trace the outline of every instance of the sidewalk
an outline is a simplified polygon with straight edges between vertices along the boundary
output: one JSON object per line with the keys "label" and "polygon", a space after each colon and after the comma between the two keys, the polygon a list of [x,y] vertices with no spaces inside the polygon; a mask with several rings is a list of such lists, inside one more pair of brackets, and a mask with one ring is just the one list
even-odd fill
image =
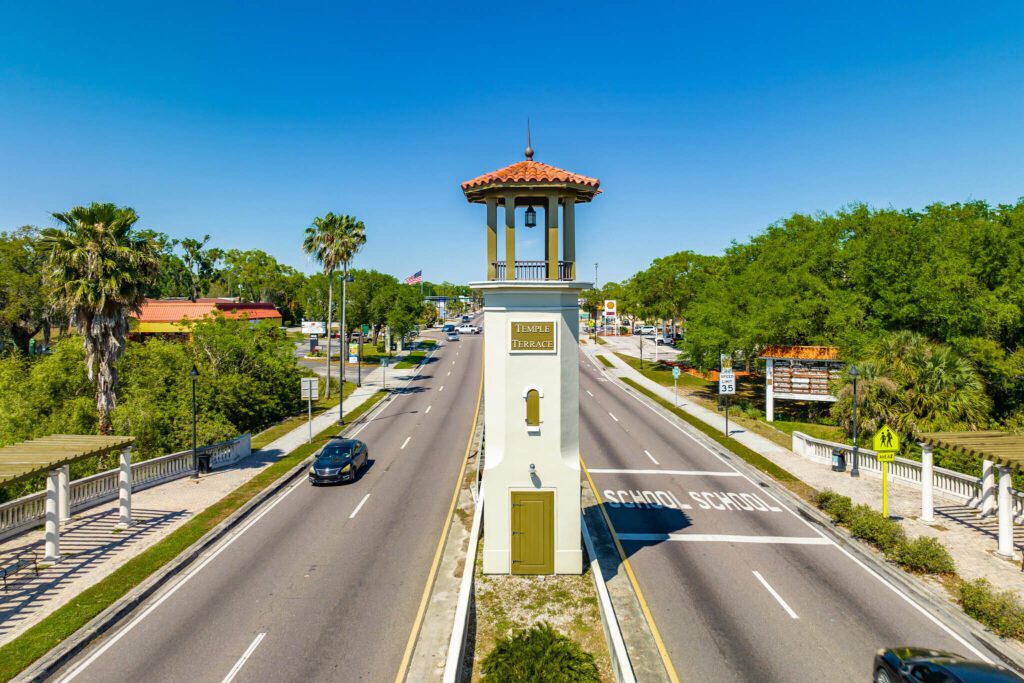
{"label": "sidewalk", "polygon": [[[958,573],[966,580],[986,578],[999,590],[1012,590],[1024,599],[1024,576],[1020,562],[1001,558],[995,555],[997,534],[995,517],[982,519],[974,509],[941,497],[936,490],[934,511],[936,522],[930,525],[919,521],[921,498],[920,489],[901,482],[889,481],[889,511],[892,516],[901,517],[908,538],[926,535],[935,537],[945,544],[955,561]],[[819,491],[828,488],[850,497],[856,503],[869,505],[881,510],[881,479],[868,473],[856,479],[798,455],[757,434],[739,429],[730,422],[730,436],[743,445],[759,453]],[[612,353],[601,354],[614,364],[614,368],[604,368],[595,358],[594,365],[614,377],[627,377],[670,402],[674,401],[673,391],[645,377]],[[687,400],[680,394],[680,409],[724,432],[725,426],[724,416]],[[1015,547],[1020,548],[1024,543],[1024,528],[1015,524]],[[588,344],[580,346],[590,358],[600,352],[600,347]]]}
{"label": "sidewalk", "polygon": [[[125,531],[117,532],[118,504],[116,500],[81,512],[62,528],[61,540],[62,560],[35,575],[29,570],[23,570],[9,580],[9,591],[0,593],[0,645],[7,643],[165,537],[194,515],[215,503],[280,458],[308,442],[309,428],[305,422],[296,428],[231,467],[204,475],[198,479],[183,478],[134,493],[132,497],[134,525]],[[40,528],[0,543],[0,567],[9,564],[15,554],[29,548],[37,548],[42,559],[43,532]],[[345,413],[351,412],[381,389],[384,380],[383,369],[379,368],[364,374],[362,386],[355,389],[344,402]],[[314,436],[339,420],[339,407],[335,406],[313,419]],[[388,368],[386,380],[389,387],[416,371]]]}

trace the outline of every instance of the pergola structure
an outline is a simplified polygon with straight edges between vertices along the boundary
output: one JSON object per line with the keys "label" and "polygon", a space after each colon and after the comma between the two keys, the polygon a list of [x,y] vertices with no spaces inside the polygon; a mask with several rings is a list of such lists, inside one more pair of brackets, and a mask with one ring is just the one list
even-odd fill
{"label": "pergola structure", "polygon": [[[921,433],[917,435],[922,449],[922,521],[933,522],[933,448],[942,448],[982,459],[982,479],[981,512],[982,517],[998,513],[998,555],[1010,558],[1014,558],[1013,537],[1013,502],[1011,492],[1011,474],[1013,470],[1021,471],[1024,466],[1024,436],[1001,431],[975,431],[971,432],[941,432]],[[998,492],[996,485],[998,468]]]}
{"label": "pergola structure", "polygon": [[120,451],[119,490],[119,526],[123,528],[131,525],[131,445],[135,439],[125,436],[52,435],[0,448],[0,485],[13,483],[47,473],[45,512],[45,562],[56,562],[60,560],[60,523],[70,519],[70,491],[69,464],[91,457]]}

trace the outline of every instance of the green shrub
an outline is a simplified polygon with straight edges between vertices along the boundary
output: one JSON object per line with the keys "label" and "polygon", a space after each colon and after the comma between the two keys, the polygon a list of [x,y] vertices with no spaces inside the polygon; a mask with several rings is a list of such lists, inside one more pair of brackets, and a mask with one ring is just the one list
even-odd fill
{"label": "green shrub", "polygon": [[866,505],[856,505],[851,511],[848,526],[850,531],[853,536],[870,542],[887,554],[891,553],[899,543],[905,540],[904,532],[899,522],[890,519]]}
{"label": "green shrub", "polygon": [[525,681],[544,683],[596,683],[600,680],[593,655],[583,650],[580,646],[545,623],[540,623],[527,630],[517,631],[512,636],[499,640],[492,651],[486,656],[482,663],[483,681],[501,683],[517,683]]}
{"label": "green shrub", "polygon": [[1007,637],[1024,638],[1024,606],[1016,595],[1009,591],[995,592],[990,582],[985,579],[962,582],[960,589],[960,602],[965,612],[985,625],[998,635]]}
{"label": "green shrub", "polygon": [[850,521],[853,508],[852,501],[850,497],[842,495],[830,489],[826,489],[818,494],[816,498],[816,504],[838,523],[846,524]]}
{"label": "green shrub", "polygon": [[955,563],[945,546],[935,538],[928,536],[922,536],[911,540],[898,543],[892,553],[893,559],[905,568],[911,571],[935,574],[951,574],[955,572]]}

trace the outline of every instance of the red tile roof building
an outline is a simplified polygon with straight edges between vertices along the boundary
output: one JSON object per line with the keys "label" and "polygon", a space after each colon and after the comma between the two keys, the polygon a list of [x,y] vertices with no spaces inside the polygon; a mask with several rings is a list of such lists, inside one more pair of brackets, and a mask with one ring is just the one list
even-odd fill
{"label": "red tile roof building", "polygon": [[282,315],[273,304],[264,302],[239,302],[231,299],[201,298],[194,302],[187,299],[146,299],[138,316],[132,315],[138,321],[133,327],[133,332],[144,333],[187,333],[190,328],[189,322],[211,317],[218,313],[229,319],[245,318],[249,320],[272,320],[281,325]]}

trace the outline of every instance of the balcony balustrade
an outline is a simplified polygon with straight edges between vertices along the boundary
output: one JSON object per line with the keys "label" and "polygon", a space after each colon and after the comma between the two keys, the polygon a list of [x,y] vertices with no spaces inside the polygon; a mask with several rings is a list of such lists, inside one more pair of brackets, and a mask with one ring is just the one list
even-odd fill
{"label": "balcony balustrade", "polygon": [[[514,280],[543,281],[548,280],[548,262],[543,260],[515,260],[514,265]],[[573,263],[569,261],[558,261],[558,275],[557,280],[564,281],[573,281]],[[506,261],[494,261],[493,265],[495,274],[494,279],[499,280],[509,279],[507,275]]]}

